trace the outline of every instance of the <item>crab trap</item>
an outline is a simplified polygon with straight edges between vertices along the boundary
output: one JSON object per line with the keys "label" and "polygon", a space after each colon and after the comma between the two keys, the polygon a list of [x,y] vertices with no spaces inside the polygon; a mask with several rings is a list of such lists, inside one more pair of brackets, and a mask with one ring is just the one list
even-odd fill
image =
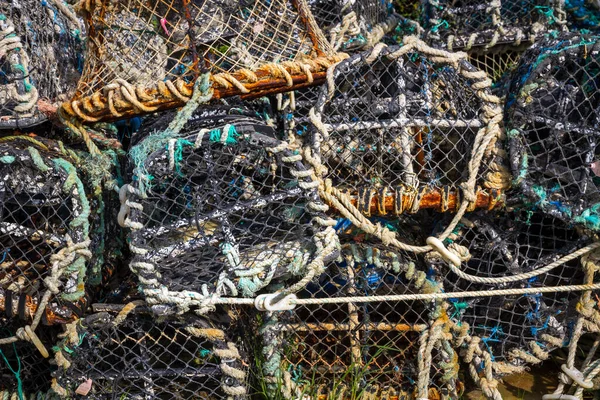
{"label": "crab trap", "polygon": [[449,326],[445,323],[444,311],[431,302],[413,301],[404,302],[346,303],[328,304],[326,300],[342,296],[367,296],[438,292],[439,287],[426,274],[421,260],[414,256],[363,243],[348,241],[343,244],[340,258],[322,275],[298,294],[298,298],[315,299],[315,304],[298,306],[292,311],[262,314],[259,331],[263,340],[261,345],[262,355],[259,359],[260,377],[267,398],[361,399],[458,398],[462,385],[458,378],[458,357],[450,343]]}
{"label": "crab trap", "polygon": [[82,24],[69,5],[60,0],[39,1],[35,0],[7,0],[0,3],[0,130],[27,127],[38,124],[56,112],[58,106],[73,95],[83,66],[83,35]]}
{"label": "crab trap", "polygon": [[1,198],[0,239],[2,251],[0,258],[0,321],[6,318],[19,318],[25,321],[36,319],[44,324],[64,323],[78,316],[87,306],[88,299],[102,280],[106,265],[114,263],[112,240],[106,241],[109,224],[105,224],[104,193],[92,174],[102,169],[110,170],[111,165],[100,165],[83,153],[78,153],[65,147],[62,143],[31,135],[0,137]]}
{"label": "crab trap", "polygon": [[53,347],[55,361],[58,368],[53,374],[53,390],[63,398],[74,398],[80,395],[90,399],[216,399],[240,400],[247,398],[247,362],[244,349],[240,347],[233,331],[235,320],[223,312],[222,316],[213,320],[192,316],[181,319],[170,319],[158,321],[137,303],[130,303],[124,306],[101,304],[93,305],[96,310],[105,309],[68,326],[63,338]]}
{"label": "crab trap", "polygon": [[563,2],[551,0],[518,1],[508,0],[485,1],[471,0],[456,2],[444,0],[429,0],[424,3],[422,21],[426,34],[427,41],[436,47],[446,48],[450,50],[463,50],[468,52],[471,63],[489,74],[494,80],[498,80],[516,65],[522,52],[545,34],[553,30],[561,30],[566,23],[565,13],[563,9]]}
{"label": "crab trap", "polygon": [[211,72],[212,98],[230,97],[235,95],[260,96],[318,83],[324,80],[326,67],[339,59],[316,23],[306,0],[290,1],[217,2],[197,0],[110,1],[109,0],[83,2],[90,37],[86,57],[86,62],[76,96],[62,107],[63,117],[70,117],[89,122],[101,120],[117,120],[137,115],[180,106],[189,100],[195,83],[201,74]]}
{"label": "crab trap", "polygon": [[[121,190],[123,207],[120,216],[122,225],[131,228],[129,243],[134,257],[129,267],[139,276],[143,292],[150,304],[175,307],[178,312],[193,308],[201,314],[211,309],[211,297],[229,295],[251,297],[271,284],[284,284],[288,290],[297,290],[322,270],[324,262],[335,256],[337,239],[330,220],[322,213],[324,206],[319,199],[312,179],[300,155],[289,150],[286,143],[275,139],[275,130],[260,118],[238,114],[229,114],[208,108],[197,112],[186,122],[182,131],[176,136],[169,130],[144,137],[130,152],[134,169],[131,183]],[[168,114],[155,124],[164,128],[174,116]]]}
{"label": "crab trap", "polygon": [[[460,269],[453,268],[448,272],[446,264],[435,257],[427,257],[429,267],[436,271],[446,292],[477,291],[483,293],[497,289],[520,289],[555,287],[593,283],[598,279],[588,281],[580,255],[570,256],[575,252],[591,244],[591,238],[574,230],[562,221],[538,212],[531,213],[525,210],[499,213],[474,212],[464,217],[447,242],[463,256],[464,262]],[[573,334],[574,325],[578,315],[577,306],[581,292],[561,292],[484,296],[462,299],[448,299],[448,314],[452,320],[469,327],[470,335],[479,337],[482,350],[489,354],[489,361],[507,365],[504,373],[516,372],[511,367],[522,367],[527,363],[538,363],[548,358],[548,353],[558,347],[566,346]],[[499,367],[494,371],[501,374],[503,370]]]}
{"label": "crab trap", "polygon": [[504,135],[498,125],[501,115],[499,100],[489,92],[489,79],[466,61],[463,54],[456,54],[433,49],[414,37],[405,37],[405,46],[378,46],[372,51],[355,55],[337,65],[333,73],[333,85],[324,86],[311,117],[314,126],[312,144],[314,153],[320,155],[322,178],[348,197],[348,201],[365,215],[398,215],[423,209],[431,209],[443,212],[457,210],[463,201],[462,194],[469,186],[474,190],[468,207],[491,209],[503,203],[503,193],[510,179],[499,140]]}
{"label": "crab trap", "polygon": [[505,115],[505,124],[509,138],[510,160],[515,186],[519,188],[522,202],[533,209],[537,209],[566,222],[595,230],[599,228],[597,215],[600,199],[598,158],[596,110],[600,100],[597,78],[600,67],[600,47],[596,37],[573,34],[539,43],[525,54],[511,86],[511,94],[507,101]]}

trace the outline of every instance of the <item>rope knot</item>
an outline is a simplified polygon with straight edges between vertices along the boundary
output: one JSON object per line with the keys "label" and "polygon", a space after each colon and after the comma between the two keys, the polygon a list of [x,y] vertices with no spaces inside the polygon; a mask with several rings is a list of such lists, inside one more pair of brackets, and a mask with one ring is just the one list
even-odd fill
{"label": "rope knot", "polygon": [[467,202],[471,203],[475,203],[477,199],[476,193],[475,192],[473,188],[466,182],[459,184],[462,189],[464,198]]}
{"label": "rope knot", "polygon": [[30,325],[26,325],[24,328],[22,327],[17,330],[15,336],[21,340],[33,343],[38,350],[44,358],[48,358],[49,354],[47,350],[43,344],[33,330],[32,330]]}

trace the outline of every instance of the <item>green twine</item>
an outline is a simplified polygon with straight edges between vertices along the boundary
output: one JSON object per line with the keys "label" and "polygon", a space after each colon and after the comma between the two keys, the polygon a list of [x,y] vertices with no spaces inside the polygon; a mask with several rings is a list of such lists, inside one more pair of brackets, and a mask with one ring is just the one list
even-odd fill
{"label": "green twine", "polygon": [[535,9],[543,15],[548,18],[549,24],[553,24],[556,20],[553,14],[553,10],[551,7],[547,6],[543,6],[537,5],[539,6],[534,6],[534,10]]}
{"label": "green twine", "polygon": [[209,74],[204,74],[199,77],[195,83],[193,93],[191,98],[178,112],[175,117],[169,125],[166,131],[171,131],[175,137],[183,128],[200,104],[208,102],[212,98],[213,92],[210,86]]}
{"label": "green twine", "polygon": [[45,164],[39,152],[36,148],[30,146],[27,149],[30,154],[31,157],[34,164],[41,172],[45,172],[49,171],[49,167]]}
{"label": "green twine", "polygon": [[77,169],[69,162],[61,158],[53,160],[56,167],[63,169],[68,175],[63,185],[63,189],[67,194],[74,188],[76,189],[81,203],[82,209],[81,213],[68,224],[73,229],[82,227],[85,237],[89,236],[89,228],[90,206],[86,195],[84,186],[77,173]]}
{"label": "green twine", "polygon": [[207,358],[211,353],[211,351],[203,348],[199,350],[199,354],[201,358]]}
{"label": "green twine", "polygon": [[[178,139],[175,143],[174,156],[174,163],[176,172],[180,174],[181,172],[180,165],[183,159],[183,150],[184,146],[192,146],[195,144],[185,139]],[[169,150],[168,147],[168,143],[167,146],[167,150]]]}
{"label": "green twine", "polygon": [[8,155],[0,157],[0,162],[1,162],[5,164],[12,164],[16,159],[15,157],[10,155]]}
{"label": "green twine", "polygon": [[16,371],[10,364],[4,353],[0,349],[0,354],[8,368],[14,375],[17,381],[17,386],[18,396],[20,400],[24,400],[23,383],[20,375],[21,369],[21,363],[20,358],[17,353],[16,345],[13,342],[13,347],[17,361],[18,366]]}
{"label": "green twine", "polygon": [[[61,168],[66,171],[68,175],[63,185],[63,190],[68,193],[75,187],[81,203],[82,210],[78,216],[69,223],[70,228],[73,229],[81,227],[83,231],[83,237],[85,241],[89,236],[89,227],[90,206],[85,191],[84,186],[77,174],[76,168],[69,162],[63,159],[60,158],[52,160],[57,168]],[[76,301],[85,295],[84,288],[84,278],[86,274],[86,261],[84,257],[78,255],[67,269],[67,272],[77,272],[77,290],[70,293],[64,293],[60,296],[67,301]]]}
{"label": "green twine", "polygon": [[452,302],[452,304],[455,310],[451,316],[450,315],[450,319],[452,319],[458,315],[459,316],[461,315],[461,311],[465,310],[468,306],[468,303],[466,302]]}
{"label": "green twine", "polygon": [[239,135],[234,125],[230,125],[227,132],[227,136],[223,142],[222,136],[222,132],[218,129],[214,129],[209,132],[209,141],[217,143],[222,143],[226,145],[233,145],[237,143],[237,138]]}
{"label": "green twine", "polygon": [[446,29],[450,28],[449,27],[449,23],[445,20],[441,20],[443,21],[439,23],[432,27],[430,30],[435,33],[436,32],[442,27]]}
{"label": "green twine", "polygon": [[[20,71],[23,75],[25,77],[27,77],[28,73],[24,66],[21,64],[14,64],[12,65],[13,69]],[[30,92],[33,87],[27,80],[23,80],[24,87],[26,92]]]}
{"label": "green twine", "polygon": [[599,213],[600,207],[600,203],[598,203],[583,211],[580,216],[574,217],[574,222],[583,224],[586,227],[595,230],[600,230],[600,217]]}
{"label": "green twine", "polygon": [[[280,345],[276,340],[272,340],[264,343],[262,350],[262,353],[265,357],[262,364],[262,370],[265,375],[270,377],[281,378],[281,354],[277,351]],[[270,321],[262,326],[259,333],[263,336],[273,329],[277,329],[278,322],[275,316],[273,315]]]}
{"label": "green twine", "polygon": [[212,98],[213,92],[210,86],[209,73],[203,75],[195,82],[193,96],[188,103],[178,111],[168,127],[162,132],[151,135],[130,150],[130,156],[135,166],[135,173],[139,181],[139,189],[143,194],[151,185],[151,180],[154,178],[149,174],[145,165],[147,159],[151,154],[164,148],[170,140],[178,137],[181,131],[194,112],[201,103],[206,103]]}

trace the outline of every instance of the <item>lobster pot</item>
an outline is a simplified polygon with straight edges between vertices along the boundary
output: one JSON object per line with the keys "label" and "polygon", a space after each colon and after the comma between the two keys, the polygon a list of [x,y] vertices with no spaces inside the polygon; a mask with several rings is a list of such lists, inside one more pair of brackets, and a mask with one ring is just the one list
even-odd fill
{"label": "lobster pot", "polygon": [[[17,343],[0,345],[0,392],[0,398],[18,398],[19,389],[23,390],[23,399],[37,398],[50,399],[55,398],[49,393],[52,380],[52,372],[56,367],[51,364],[49,358],[44,358],[32,343],[24,341],[17,341]],[[38,337],[42,344],[48,348],[53,346],[62,330],[57,327],[46,327],[38,331]],[[2,338],[8,335],[16,333],[20,326],[16,323],[0,321],[0,328],[2,332]]]}
{"label": "lobster pot", "polygon": [[[346,193],[357,208],[366,215],[400,214],[426,208],[441,211],[454,211],[461,203],[461,192],[458,188],[472,176],[476,179],[476,198],[473,207],[492,208],[502,201],[502,190],[507,186],[509,178],[497,140],[502,134],[497,124],[501,110],[487,89],[476,90],[472,75],[485,76],[458,55],[442,52],[443,56],[429,56],[436,51],[414,37],[407,37],[403,47],[395,46],[355,55],[337,65],[333,74],[334,87],[323,87],[312,118],[314,129],[313,145],[327,171],[323,178],[331,180],[333,186]],[[467,167],[484,135],[488,144],[479,168],[471,170]],[[456,56],[458,61],[453,66],[449,59]]]}
{"label": "lobster pot", "polygon": [[[363,47],[367,42],[367,38],[376,26],[383,24],[390,15],[393,8],[391,1],[369,0],[350,1],[342,0],[326,1],[328,0],[314,0],[309,2],[310,7],[318,26],[322,29],[332,46],[336,49],[340,49],[344,51],[351,51]],[[392,23],[387,29],[390,30],[394,28]]]}
{"label": "lobster pot", "polygon": [[83,65],[83,36],[82,23],[75,15],[70,6],[61,1],[7,0],[0,5],[0,130],[27,127],[41,123],[74,93]]}
{"label": "lobster pot", "polygon": [[422,21],[427,41],[435,47],[467,51],[472,64],[485,71],[494,81],[498,80],[517,63],[524,50],[550,30],[560,30],[566,22],[562,4],[553,0],[538,0],[519,2],[511,0],[500,0],[492,2],[476,0],[469,0],[458,3],[445,0],[438,1],[428,0],[424,3]]}
{"label": "lobster pot", "polygon": [[153,0],[114,1],[103,0],[86,3],[86,21],[91,30],[85,65],[76,96],[63,109],[65,116],[75,117],[84,121],[113,120],[180,106],[190,98],[194,84],[201,74],[211,72],[214,97],[226,97],[242,94],[274,92],[288,90],[296,85],[317,83],[323,80],[326,67],[337,59],[311,13],[306,1],[293,2],[285,0],[242,2],[220,2],[208,0],[178,1]]}
{"label": "lobster pot", "polygon": [[[56,285],[58,292],[51,291],[54,295],[50,306],[74,304],[79,308],[86,301],[85,297],[89,282],[101,271],[102,265],[96,260],[91,260],[102,240],[103,233],[98,231],[97,201],[87,197],[91,193],[81,170],[77,168],[82,159],[74,152],[65,148],[61,143],[30,136],[13,136],[0,139],[0,192],[2,197],[0,223],[0,240],[2,251],[0,266],[0,285],[2,305],[6,315],[18,315],[24,319],[31,318],[43,296]],[[71,310],[66,314],[52,317],[50,322],[56,318],[60,320],[71,315]]]}
{"label": "lobster pot", "polygon": [[[269,393],[268,398],[274,398],[280,390],[285,398],[297,398],[298,393],[315,398],[371,398],[377,399],[406,398],[441,398],[458,398],[457,389],[460,385],[457,379],[456,355],[445,339],[435,344],[428,353],[425,349],[433,318],[431,302],[414,301],[404,302],[384,302],[298,305],[293,311],[268,314],[259,330],[263,339],[260,380],[268,383]],[[330,265],[326,272],[299,294],[300,298],[330,300],[335,297],[409,294],[436,291],[435,283],[427,280],[422,260],[364,243],[348,242],[343,243],[339,261]],[[427,373],[419,381],[419,372]],[[429,357],[431,362],[422,364]]]}
{"label": "lobster pot", "polygon": [[199,313],[206,309],[203,304],[209,294],[252,297],[271,283],[282,284],[289,289],[299,280],[308,279],[318,273],[323,262],[335,255],[337,238],[329,220],[321,212],[324,208],[317,195],[314,182],[298,154],[288,150],[286,144],[273,138],[276,131],[261,120],[249,117],[217,115],[191,118],[178,138],[172,138],[169,133],[148,136],[130,151],[134,167],[132,183],[126,188],[127,198],[121,215],[124,225],[131,228],[130,247],[135,256],[129,267],[139,276],[143,291],[148,301],[155,305],[176,306],[178,312],[193,306]]}
{"label": "lobster pot", "polygon": [[[449,270],[440,260],[433,257],[428,258],[430,267],[436,271],[446,292],[480,291],[484,293],[492,290],[503,289],[544,288],[597,282],[592,276],[587,280],[579,257],[537,274],[537,271],[591,243],[590,237],[579,234],[562,221],[539,212],[516,211],[505,213],[490,213],[478,212],[467,215],[447,242],[451,249],[463,248],[468,255],[459,270],[468,276],[460,276]],[[470,326],[470,335],[480,337],[482,350],[490,355],[492,361],[520,366],[545,360],[552,349],[568,345],[578,313],[575,309],[582,293],[574,291],[563,292],[484,296],[468,298],[449,298],[447,312],[450,318],[458,324]]]}
{"label": "lobster pot", "polygon": [[511,94],[506,105],[505,124],[509,138],[511,167],[515,183],[520,191],[522,201],[568,223],[572,223],[594,230],[599,228],[598,210],[600,202],[600,161],[600,150],[597,145],[597,117],[594,111],[598,106],[600,98],[596,76],[600,69],[598,40],[592,36],[570,35],[543,42],[531,49],[524,57],[515,75],[511,88]]}
{"label": "lobster pot", "polygon": [[[54,374],[55,383],[53,390],[63,398],[72,398],[82,395],[89,399],[140,398],[164,399],[184,398],[241,400],[247,398],[246,370],[247,360],[232,333],[233,324],[217,323],[192,316],[181,320],[170,319],[159,322],[147,313],[141,313],[137,310],[126,312],[133,306],[130,302],[120,314],[105,312],[90,315],[69,327],[68,334],[54,346],[54,359],[59,367]],[[111,305],[97,305],[107,310],[115,307]]]}

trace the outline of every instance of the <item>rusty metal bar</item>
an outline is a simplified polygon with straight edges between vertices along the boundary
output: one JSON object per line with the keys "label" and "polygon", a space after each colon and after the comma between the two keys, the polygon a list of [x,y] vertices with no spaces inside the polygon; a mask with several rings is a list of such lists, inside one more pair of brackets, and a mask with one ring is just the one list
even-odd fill
{"label": "rusty metal bar", "polygon": [[[313,81],[309,82],[306,74],[291,74],[293,85],[289,86],[285,78],[275,78],[265,71],[258,70],[255,73],[259,81],[254,82],[244,82],[244,76],[235,73],[231,74],[245,85],[250,93],[243,94],[234,86],[228,88],[214,87],[213,99],[226,98],[241,95],[242,99],[247,99],[291,91],[321,84],[326,80],[326,70],[313,72]],[[113,98],[114,106],[119,113],[118,117],[111,113],[108,106],[108,96],[101,92],[94,95],[94,99],[92,103],[92,95],[75,100],[78,107],[85,110],[85,116],[107,122],[125,119],[146,114],[141,110],[136,109],[123,95],[120,91],[114,91]],[[165,96],[165,93],[160,93],[157,87],[144,89],[144,93],[152,100],[142,103],[147,107],[156,108],[155,112],[180,107],[186,104],[176,96]],[[192,96],[193,83],[187,83],[180,88],[183,95],[188,97]],[[76,113],[70,101],[61,106],[70,116],[77,117]],[[102,108],[97,108],[94,104],[103,104]]]}
{"label": "rusty metal bar", "polygon": [[[380,198],[379,189],[373,189],[373,194],[370,198],[368,207],[361,199],[356,190],[341,190],[349,195],[353,204],[366,215],[388,215],[401,214],[411,212],[411,210],[432,209],[439,212],[451,212],[455,211],[459,208],[461,199],[460,190],[455,188],[435,189],[431,189],[426,187],[421,189],[418,195],[415,191],[411,192],[407,190],[396,189],[387,191],[383,200],[383,206]],[[505,200],[505,196],[502,190],[492,189],[485,189],[479,188],[476,193],[477,201],[470,207],[469,211],[477,209],[482,209],[491,210],[503,206]],[[418,207],[413,207],[413,203],[418,200]],[[385,213],[380,211],[385,208]]]}
{"label": "rusty metal bar", "polygon": [[361,324],[353,328],[351,324],[341,323],[309,323],[287,324],[283,325],[282,330],[287,331],[305,332],[332,331],[349,331],[350,329],[354,329],[363,331],[388,331],[411,332],[421,332],[429,328],[426,324],[414,324],[416,325],[397,323],[399,324],[390,324],[385,322]]}

